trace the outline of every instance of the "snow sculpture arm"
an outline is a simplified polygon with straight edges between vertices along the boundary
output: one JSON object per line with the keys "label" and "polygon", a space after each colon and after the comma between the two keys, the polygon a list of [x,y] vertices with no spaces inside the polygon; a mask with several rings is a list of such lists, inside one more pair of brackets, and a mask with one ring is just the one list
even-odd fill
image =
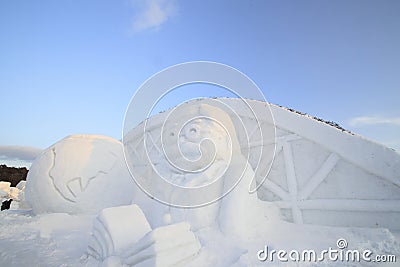
{"label": "snow sculpture arm", "polygon": [[98,261],[102,262],[102,266],[173,266],[188,261],[199,252],[201,245],[193,233],[190,229],[190,225],[186,222],[160,227],[152,230],[145,217],[141,209],[136,205],[130,205],[104,209],[95,220],[94,223],[91,244],[90,242],[87,253]]}
{"label": "snow sculpture arm", "polygon": [[130,266],[175,266],[190,260],[192,258],[199,252],[201,246],[194,234],[190,229],[190,225],[185,222],[181,223],[175,224],[157,228],[147,234],[133,246],[125,250],[121,255],[123,264]]}

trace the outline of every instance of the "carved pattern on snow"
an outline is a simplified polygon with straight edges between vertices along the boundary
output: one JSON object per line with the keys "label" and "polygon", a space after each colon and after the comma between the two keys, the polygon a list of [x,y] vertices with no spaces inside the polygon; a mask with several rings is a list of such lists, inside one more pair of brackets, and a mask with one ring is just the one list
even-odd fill
{"label": "carved pattern on snow", "polygon": [[[292,213],[293,222],[303,224],[303,210],[323,210],[346,211],[385,212],[400,212],[400,200],[376,199],[345,199],[341,198],[319,199],[310,199],[311,194],[317,189],[320,184],[324,182],[335,167],[339,161],[343,160],[340,156],[335,153],[330,153],[323,163],[318,168],[316,172],[308,179],[307,183],[300,188],[297,180],[291,141],[305,139],[295,134],[289,134],[279,138],[278,137],[276,155],[283,153],[284,162],[287,186],[289,191],[284,190],[281,186],[268,179],[264,182],[263,186],[281,199],[276,202],[280,208],[286,209],[290,209]],[[392,180],[384,179],[391,183]]]}
{"label": "carved pattern on snow", "polygon": [[115,165],[117,161],[117,156],[112,151],[108,151],[114,159],[106,162],[108,166],[103,166],[104,170],[96,170],[95,174],[92,173],[86,176],[70,177],[66,182],[62,179],[58,178],[53,173],[57,163],[57,159],[56,146],[51,149],[51,158],[52,162],[50,167],[48,171],[48,175],[52,181],[55,190],[62,198],[71,203],[75,203],[78,195],[86,190],[92,180],[97,178],[101,174],[107,174]]}

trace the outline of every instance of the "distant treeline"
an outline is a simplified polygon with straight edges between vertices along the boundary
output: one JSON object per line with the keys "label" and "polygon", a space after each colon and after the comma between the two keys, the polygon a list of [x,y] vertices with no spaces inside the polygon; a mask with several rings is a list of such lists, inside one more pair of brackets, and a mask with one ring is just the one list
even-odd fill
{"label": "distant treeline", "polygon": [[9,167],[5,165],[0,165],[0,181],[4,181],[11,182],[11,186],[14,187],[22,180],[26,180],[27,175],[28,171],[27,168],[23,167],[19,168],[13,167]]}

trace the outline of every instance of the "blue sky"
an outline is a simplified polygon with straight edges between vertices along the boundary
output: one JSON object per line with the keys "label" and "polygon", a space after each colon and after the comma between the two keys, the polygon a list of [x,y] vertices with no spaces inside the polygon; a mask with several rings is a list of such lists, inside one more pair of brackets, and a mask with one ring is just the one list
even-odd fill
{"label": "blue sky", "polygon": [[261,88],[268,101],[336,122],[357,133],[400,150],[400,1],[345,0],[329,1],[188,1],[153,0],[134,1],[124,0],[46,1],[3,0],[0,4],[0,109],[1,118],[0,145],[14,145],[44,148],[67,135],[77,133],[95,133],[121,138],[124,113],[134,92],[147,78],[166,67],[187,61],[204,60],[220,62],[234,67],[249,76]]}

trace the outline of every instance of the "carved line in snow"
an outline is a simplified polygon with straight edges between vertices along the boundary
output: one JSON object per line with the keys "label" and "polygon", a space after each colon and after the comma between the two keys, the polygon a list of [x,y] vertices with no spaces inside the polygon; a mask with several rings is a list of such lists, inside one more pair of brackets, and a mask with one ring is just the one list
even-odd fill
{"label": "carved line in snow", "polygon": [[113,240],[109,231],[106,227],[102,221],[97,218],[94,220],[93,231],[92,237],[93,236],[95,241],[88,245],[89,250],[88,253],[95,258],[99,260],[99,259],[103,260],[108,256],[113,254],[115,250],[115,246]]}
{"label": "carved line in snow", "polygon": [[[146,134],[148,138],[151,143],[151,146],[146,150],[151,151],[152,148],[154,148],[159,152],[157,153],[162,153],[161,149],[158,146],[154,140],[154,139],[151,133],[150,132],[146,133]],[[157,140],[161,137],[159,137],[155,140]]]}
{"label": "carved line in snow", "polygon": [[[57,181],[52,173],[53,169],[55,168],[57,152],[55,147],[51,148],[52,155],[52,163],[48,171],[48,176],[52,179],[52,184],[56,192],[58,192],[60,196],[64,199],[69,202],[76,203],[76,199],[77,195],[74,190],[73,186],[77,181],[79,186],[79,190],[82,192],[86,190],[92,180],[96,178],[100,174],[108,174],[109,171],[114,168],[114,167],[117,162],[117,155],[111,151],[108,152],[115,158],[113,163],[110,168],[106,171],[102,170],[98,171],[95,175],[87,178],[81,177],[75,177],[67,181],[66,184],[61,184]],[[73,198],[68,197],[65,192],[69,192]],[[83,184],[83,180],[86,180],[85,184]]]}
{"label": "carved line in snow", "polygon": [[303,224],[303,217],[302,212],[303,206],[299,204],[304,199],[308,198],[311,194],[318,186],[330,173],[340,158],[337,154],[331,153],[327,159],[313,176],[309,179],[307,184],[298,192],[297,178],[296,175],[291,145],[291,141],[300,139],[302,137],[296,138],[296,134],[288,134],[290,135],[283,136],[279,138],[279,146],[280,150],[277,154],[282,150],[283,151],[286,175],[287,183],[289,191],[288,193],[275,183],[269,180],[265,183],[265,187],[273,193],[281,198],[284,201],[277,201],[276,203],[281,207],[290,208],[292,211],[293,221],[299,224]]}
{"label": "carved line in snow", "polygon": [[312,176],[308,182],[301,190],[299,194],[299,200],[303,200],[308,198],[312,193],[326,178],[336,165],[340,158],[337,154],[333,153],[329,155],[329,156],[314,175]]}
{"label": "carved line in snow", "polygon": [[70,202],[75,203],[76,201],[65,196],[64,195],[61,191],[61,189],[56,186],[55,178],[54,177],[51,173],[54,168],[55,168],[56,154],[55,148],[54,146],[51,150],[52,154],[52,164],[50,168],[49,167],[48,175],[51,179],[52,180],[52,184],[54,188],[60,195],[62,197],[67,201]]}

